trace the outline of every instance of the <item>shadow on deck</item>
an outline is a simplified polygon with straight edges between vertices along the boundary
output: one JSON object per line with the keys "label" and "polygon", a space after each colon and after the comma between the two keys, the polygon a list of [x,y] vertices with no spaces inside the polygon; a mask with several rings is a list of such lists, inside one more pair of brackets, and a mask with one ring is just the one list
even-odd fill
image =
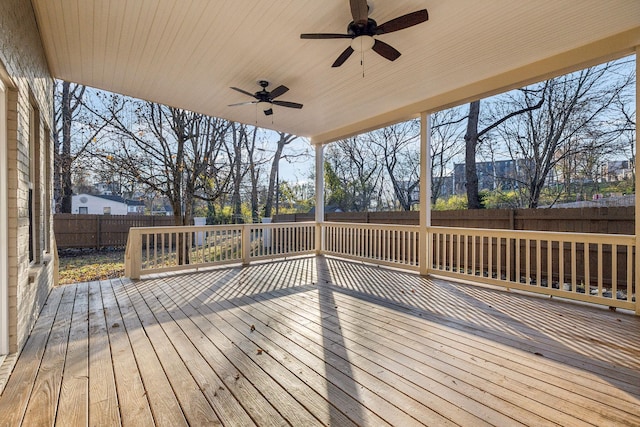
{"label": "shadow on deck", "polygon": [[486,425],[640,425],[640,318],[599,308],[463,284],[324,257],[307,257],[284,261],[184,274],[149,277],[134,283],[126,279],[62,286],[53,290],[0,398],[0,425],[189,425]]}

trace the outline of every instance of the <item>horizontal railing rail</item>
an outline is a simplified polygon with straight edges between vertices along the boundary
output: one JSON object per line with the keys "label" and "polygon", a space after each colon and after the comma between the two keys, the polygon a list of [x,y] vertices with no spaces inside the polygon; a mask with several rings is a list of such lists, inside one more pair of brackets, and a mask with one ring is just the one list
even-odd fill
{"label": "horizontal railing rail", "polygon": [[367,261],[383,265],[398,267],[417,271],[419,267],[419,255],[418,251],[419,243],[419,227],[407,225],[393,225],[325,222],[322,226],[323,245],[322,252],[329,255],[334,255],[351,259]]}
{"label": "horizontal railing rail", "polygon": [[280,223],[278,224],[256,224],[199,226],[147,227],[135,227],[130,229],[125,255],[125,276],[136,279],[144,274],[200,268],[235,263],[246,264],[255,260],[283,258],[291,256],[308,254],[315,252],[315,223]]}
{"label": "horizontal railing rail", "polygon": [[635,237],[628,235],[615,235],[529,231],[507,231],[484,229],[429,227],[431,262],[428,268],[428,273],[458,278],[495,285],[621,308],[635,309]]}

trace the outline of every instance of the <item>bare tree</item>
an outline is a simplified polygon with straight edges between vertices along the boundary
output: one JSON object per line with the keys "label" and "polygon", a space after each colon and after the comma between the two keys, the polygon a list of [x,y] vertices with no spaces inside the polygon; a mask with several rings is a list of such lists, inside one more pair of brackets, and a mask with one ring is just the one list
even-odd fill
{"label": "bare tree", "polygon": [[289,133],[278,132],[278,140],[276,144],[276,148],[272,159],[264,209],[264,217],[271,217],[274,204],[274,199],[280,188],[276,188],[279,184],[279,174],[280,162],[284,157],[283,153],[286,146],[295,141],[298,137]]}
{"label": "bare tree", "polygon": [[416,200],[412,197],[420,183],[419,166],[419,122],[415,120],[410,120],[367,133],[364,139],[370,144],[377,147],[377,151],[381,153],[381,158],[387,178],[391,181],[394,195],[402,210],[409,211]]}
{"label": "bare tree", "polygon": [[54,166],[54,195],[56,211],[62,213],[71,213],[72,209],[73,182],[72,178],[75,168],[81,168],[77,160],[85,154],[89,146],[105,126],[105,121],[95,121],[93,116],[87,113],[85,95],[86,87],[64,81],[56,81],[54,88],[54,115],[55,125],[53,131],[53,138],[55,143]]}
{"label": "bare tree", "polygon": [[233,212],[232,223],[243,223],[242,210],[242,196],[241,191],[244,178],[249,170],[246,164],[243,160],[243,149],[246,145],[247,134],[246,125],[231,122],[230,126],[229,143],[231,148],[227,150],[229,163],[231,166],[231,203]]}
{"label": "bare tree", "polygon": [[432,202],[435,203],[442,193],[446,175],[451,168],[454,158],[460,155],[464,148],[464,144],[462,144],[464,132],[462,125],[468,116],[464,114],[461,108],[457,107],[433,113],[432,115],[431,154],[431,179],[432,177],[431,192]]}
{"label": "bare tree", "polygon": [[[464,136],[465,146],[465,172],[467,199],[467,205],[468,209],[479,209],[483,207],[479,196],[478,177],[476,163],[476,156],[478,147],[482,140],[482,137],[510,119],[531,111],[541,108],[545,97],[541,97],[536,104],[527,105],[515,110],[504,112],[501,116],[495,117],[490,117],[489,123],[480,131],[478,127],[480,122],[480,100],[473,101],[469,105],[469,111],[466,132]],[[524,88],[521,92],[528,92]]]}
{"label": "bare tree", "polygon": [[[585,153],[605,153],[619,148],[616,144],[620,142],[625,126],[615,115],[615,102],[623,91],[627,91],[632,80],[624,70],[624,62],[614,62],[586,69],[570,74],[555,78],[519,91],[512,92],[507,95],[511,108],[518,108],[525,112],[519,118],[503,125],[500,130],[502,136],[507,143],[512,157],[524,159],[520,185],[521,190],[526,192],[526,205],[530,208],[537,207],[544,187],[551,172],[556,165],[570,160],[574,161]],[[542,103],[544,108],[532,108]]]}
{"label": "bare tree", "polygon": [[[161,194],[171,203],[175,225],[190,225],[192,220],[194,200],[214,201],[225,192],[229,177],[229,169],[219,166],[219,159],[225,156],[224,140],[230,127],[230,122],[183,110],[115,95],[101,94],[105,107],[92,111],[107,122],[108,126],[102,136],[102,144],[93,152],[104,162],[116,167],[123,176],[144,186],[145,190]],[[218,175],[214,181],[210,180],[211,173]]]}
{"label": "bare tree", "polygon": [[380,183],[383,169],[380,163],[380,154],[373,150],[376,148],[367,143],[365,137],[354,137],[340,140],[328,146],[325,158],[325,172],[327,180],[333,187],[333,195],[329,198],[339,202],[341,209],[347,211],[367,211],[380,204]]}
{"label": "bare tree", "polygon": [[252,222],[255,223],[259,222],[259,187],[261,172],[261,166],[263,162],[258,156],[257,138],[258,132],[258,128],[252,126],[249,131],[248,128],[246,137],[244,138],[248,164],[248,171],[251,184],[250,199]]}

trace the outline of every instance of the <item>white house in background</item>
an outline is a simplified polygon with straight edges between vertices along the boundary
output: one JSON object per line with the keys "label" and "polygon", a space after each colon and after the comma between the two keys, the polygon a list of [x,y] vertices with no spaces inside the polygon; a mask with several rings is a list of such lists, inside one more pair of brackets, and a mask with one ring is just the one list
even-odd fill
{"label": "white house in background", "polygon": [[143,214],[145,206],[143,201],[131,200],[125,199],[120,196],[110,195],[101,195],[80,194],[72,196],[72,214],[79,214],[114,215]]}

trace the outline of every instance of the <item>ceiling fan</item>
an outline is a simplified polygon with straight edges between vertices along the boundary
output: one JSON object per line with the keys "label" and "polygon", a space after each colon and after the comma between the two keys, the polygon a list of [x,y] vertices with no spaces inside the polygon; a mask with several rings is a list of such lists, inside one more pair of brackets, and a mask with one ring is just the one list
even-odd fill
{"label": "ceiling fan", "polygon": [[269,82],[265,80],[259,80],[257,83],[261,86],[262,90],[252,93],[236,87],[230,87],[232,89],[256,99],[255,101],[251,101],[233,104],[228,105],[231,106],[235,106],[253,104],[257,104],[258,107],[264,111],[264,114],[268,116],[273,114],[272,104],[274,105],[291,108],[302,109],[303,104],[285,101],[276,100],[275,98],[277,98],[285,93],[290,89],[285,86],[281,85],[270,91],[266,89],[269,85]]}
{"label": "ceiling fan", "polygon": [[367,4],[366,0],[350,0],[351,13],[353,20],[347,27],[347,34],[319,33],[300,34],[301,39],[333,39],[348,38],[352,39],[351,45],[344,50],[333,63],[332,67],[338,67],[344,63],[351,55],[355,51],[361,52],[371,49],[383,57],[391,61],[395,60],[402,54],[391,46],[373,37],[393,32],[413,26],[428,20],[428,13],[426,9],[419,10],[396,18],[379,25],[372,19],[368,17],[369,8]]}

